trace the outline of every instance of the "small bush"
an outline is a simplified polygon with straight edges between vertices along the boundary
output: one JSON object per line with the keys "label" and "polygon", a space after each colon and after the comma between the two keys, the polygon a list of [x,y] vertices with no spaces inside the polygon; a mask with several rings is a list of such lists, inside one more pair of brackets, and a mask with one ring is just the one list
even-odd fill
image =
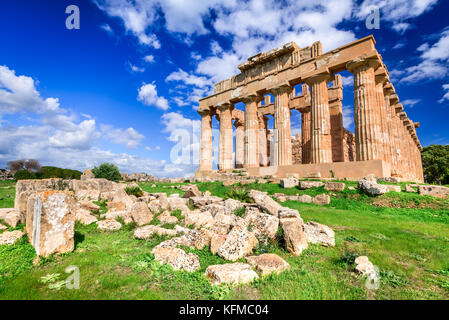
{"label": "small bush", "polygon": [[129,195],[133,195],[139,198],[143,196],[143,192],[139,187],[135,186],[130,186],[125,188],[125,192]]}
{"label": "small bush", "polygon": [[121,180],[122,178],[118,168],[116,165],[109,163],[104,163],[99,166],[92,169],[92,172],[95,176],[95,178],[103,178],[112,181],[117,182]]}
{"label": "small bush", "polygon": [[233,214],[239,217],[243,217],[245,213],[246,212],[245,207],[240,207],[236,209],[235,209],[233,213],[235,213]]}
{"label": "small bush", "polygon": [[240,188],[234,187],[225,194],[226,198],[229,198],[237,200],[244,202],[252,202],[252,200],[247,190],[243,188]]}

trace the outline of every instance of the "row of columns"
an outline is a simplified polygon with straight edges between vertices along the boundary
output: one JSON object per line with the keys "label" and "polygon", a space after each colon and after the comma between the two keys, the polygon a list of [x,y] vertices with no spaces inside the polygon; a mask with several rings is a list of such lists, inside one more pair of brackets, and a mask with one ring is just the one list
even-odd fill
{"label": "row of columns", "polygon": [[[383,160],[390,164],[393,176],[405,176],[422,179],[422,170],[419,143],[417,139],[414,124],[407,119],[388,79],[387,73],[378,59],[357,59],[347,64],[346,68],[354,76],[354,112],[356,161]],[[303,93],[310,96],[310,107],[302,111],[302,155],[303,163],[325,163],[344,161],[343,148],[343,130],[341,101],[335,105],[329,106],[328,82],[334,78],[334,85],[341,86],[341,79],[339,75],[333,76],[326,70],[307,77],[302,87]],[[268,165],[267,146],[268,137],[267,118],[257,112],[263,98],[255,93],[242,98],[245,105],[244,120],[235,121],[236,135],[236,145],[235,166],[248,168]],[[287,166],[292,164],[290,109],[289,102],[292,97],[293,88],[288,83],[266,90],[274,95],[274,136],[271,166]],[[222,103],[215,109],[220,122],[219,153],[218,170],[228,170],[234,168],[233,157],[232,103]],[[201,112],[202,119],[201,128],[200,171],[212,171],[212,142],[211,113]]]}

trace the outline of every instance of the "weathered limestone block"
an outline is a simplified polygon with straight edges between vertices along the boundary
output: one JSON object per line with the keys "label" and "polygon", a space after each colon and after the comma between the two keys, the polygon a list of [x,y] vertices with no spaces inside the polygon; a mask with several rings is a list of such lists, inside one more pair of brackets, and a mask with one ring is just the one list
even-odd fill
{"label": "weathered limestone block", "polygon": [[197,185],[190,185],[192,186],[188,186],[188,189],[187,187],[183,196],[183,198],[197,197],[201,197],[202,195],[202,194],[198,189]]}
{"label": "weathered limestone block", "polygon": [[283,178],[280,183],[281,187],[285,188],[289,188],[296,187],[298,184],[298,179],[293,177],[289,177],[291,178]]}
{"label": "weathered limestone block", "polygon": [[140,227],[134,230],[134,238],[139,239],[149,239],[154,234],[156,234],[160,236],[176,236],[179,232],[175,230],[171,229],[167,229],[157,226],[152,225],[148,225],[146,226]]}
{"label": "weathered limestone block", "polygon": [[243,205],[240,201],[233,199],[225,199],[227,200],[223,201],[223,204],[228,211],[232,213],[237,209],[243,207]]}
{"label": "weathered limestone block", "polygon": [[239,183],[239,181],[235,179],[231,179],[229,180],[223,181],[223,186],[225,186],[225,187],[233,185]]}
{"label": "weathered limestone block", "polygon": [[326,205],[330,203],[330,196],[326,194],[318,194],[320,195],[316,195],[313,199],[313,203],[319,205]]}
{"label": "weathered limestone block", "polygon": [[235,224],[236,217],[235,215],[220,213],[214,216],[214,219],[213,224],[211,228],[211,231],[218,234],[228,234],[229,232]]}
{"label": "weathered limestone block", "polygon": [[105,219],[113,219],[122,218],[125,224],[128,224],[132,222],[133,221],[130,210],[126,210],[124,211],[120,211],[108,212],[105,214],[100,215],[100,218]]}
{"label": "weathered limestone block", "polygon": [[369,261],[368,257],[364,256],[360,256],[355,259],[356,269],[355,267],[356,272],[360,273],[364,275],[370,275],[376,272],[374,268],[374,265]]}
{"label": "weathered limestone block", "polygon": [[72,190],[75,194],[75,198],[78,200],[86,200],[97,201],[101,198],[102,199],[108,199],[110,194],[119,188],[119,184],[105,179],[90,179],[86,180],[71,180],[65,181],[68,185],[68,190]]}
{"label": "weathered limestone block", "polygon": [[388,192],[388,188],[384,185],[379,184],[365,179],[363,179],[358,182],[358,189],[368,194],[369,195],[381,195],[387,192]]}
{"label": "weathered limestone block", "polygon": [[19,239],[23,237],[24,233],[23,232],[19,230],[14,230],[16,231],[8,232],[4,232],[0,234],[0,245],[10,245],[16,243]]}
{"label": "weathered limestone block", "polygon": [[99,211],[101,207],[95,204],[90,201],[86,200],[81,200],[83,201],[79,201],[78,204],[80,208],[90,211]]}
{"label": "weathered limestone block", "polygon": [[21,217],[17,209],[13,208],[0,208],[0,219],[4,221],[7,224],[12,227],[16,227],[19,222],[21,221]]}
{"label": "weathered limestone block", "polygon": [[329,191],[343,191],[345,188],[345,183],[341,182],[333,182],[329,181],[325,183],[324,188]]}
{"label": "weathered limestone block", "polygon": [[416,192],[418,191],[416,190],[409,185],[405,185],[405,192],[417,193]]}
{"label": "weathered limestone block", "polygon": [[290,218],[295,218],[300,219],[303,224],[303,221],[298,211],[297,210],[286,207],[282,207],[279,211],[279,219]]}
{"label": "weathered limestone block", "polygon": [[80,178],[82,180],[94,179],[95,177],[95,176],[92,172],[91,170],[87,169],[86,168]]}
{"label": "weathered limestone block", "polygon": [[158,216],[158,220],[159,220],[161,224],[171,224],[176,223],[178,222],[178,218],[170,215],[170,212],[166,211],[165,212]]}
{"label": "weathered limestone block", "polygon": [[221,203],[216,203],[210,204],[200,208],[201,211],[209,211],[214,217],[219,214],[231,215],[232,213],[232,212],[229,208],[225,207],[223,202]]}
{"label": "weathered limestone block", "polygon": [[235,226],[231,231],[226,238],[226,240],[219,248],[217,254],[226,260],[235,261],[251,253],[253,249],[258,243],[257,238],[250,232],[245,228]]}
{"label": "weathered limestone block", "polygon": [[98,219],[93,215],[92,215],[90,211],[82,208],[76,208],[75,211],[75,220],[81,222],[82,224],[89,225],[98,221]]}
{"label": "weathered limestone block", "polygon": [[418,193],[421,195],[427,195],[442,198],[448,197],[449,195],[449,189],[448,187],[432,185],[426,185],[422,186],[418,186]]}
{"label": "weathered limestone block", "polygon": [[328,246],[335,246],[335,233],[332,229],[327,226],[311,221],[304,225],[304,233],[308,243],[317,243],[327,247]]}
{"label": "weathered limestone block", "polygon": [[203,196],[199,197],[193,197],[189,198],[190,203],[197,208],[201,208],[202,207],[213,203],[222,202],[223,200],[222,198],[214,196],[212,196],[206,197]]}
{"label": "weathered limestone block", "polygon": [[250,256],[246,257],[246,261],[252,266],[256,268],[256,270],[260,272],[262,276],[268,275],[272,273],[278,274],[286,270],[290,270],[290,265],[284,260],[276,254],[266,253],[258,256]]}
{"label": "weathered limestone block", "polygon": [[291,252],[293,255],[297,256],[301,254],[304,250],[308,248],[307,240],[303,230],[303,222],[301,218],[295,217],[284,217],[286,218],[280,217],[280,224],[283,231],[287,251]]}
{"label": "weathered limestone block", "polygon": [[198,256],[192,253],[187,253],[183,250],[178,248],[162,247],[155,247],[152,251],[157,261],[168,264],[172,266],[174,270],[178,270],[192,272],[200,268],[200,264]]}
{"label": "weathered limestone block", "polygon": [[178,209],[182,211],[184,213],[190,211],[190,210],[187,205],[189,199],[184,198],[180,198],[179,195],[175,196],[172,194],[171,196],[167,198],[167,201],[170,211],[173,211]]}
{"label": "weathered limestone block", "polygon": [[390,193],[390,191],[395,192],[401,192],[401,186],[397,185],[385,185]]}
{"label": "weathered limestone block", "polygon": [[214,233],[211,238],[210,245],[210,249],[211,253],[215,255],[217,252],[219,248],[226,240],[227,235],[225,234],[220,234]]}
{"label": "weathered limestone block", "polygon": [[300,202],[305,203],[312,203],[314,198],[309,195],[300,195],[297,200]]}
{"label": "weathered limestone block", "polygon": [[214,285],[219,285],[223,283],[236,284],[242,284],[249,283],[253,281],[258,278],[257,274],[252,268],[249,264],[239,263],[235,263],[231,264],[212,265],[207,268],[205,274],[207,278],[209,278]]}
{"label": "weathered limestone block", "polygon": [[200,249],[200,250],[206,246],[209,246],[213,233],[205,229],[199,230],[190,230],[183,235],[182,236],[170,239],[161,243],[155,247],[170,247],[174,248],[178,246],[184,246],[192,248]]}
{"label": "weathered limestone block", "polygon": [[214,218],[211,214],[211,213],[207,211],[203,211],[195,210],[196,211],[192,211],[185,214],[185,218],[184,222],[185,226],[189,226],[192,225],[196,228],[205,227],[211,227],[214,223]]}
{"label": "weathered limestone block", "polygon": [[320,187],[324,185],[324,183],[320,181],[299,181],[299,189],[303,190],[311,188]]}
{"label": "weathered limestone block", "polygon": [[107,220],[98,221],[97,224],[99,230],[110,231],[116,231],[121,229],[122,225],[122,224],[118,222],[113,219],[105,219]]}
{"label": "weathered limestone block", "polygon": [[8,229],[8,227],[2,224],[0,224],[0,231],[2,231]]}
{"label": "weathered limestone block", "polygon": [[39,256],[48,256],[54,253],[61,253],[73,251],[74,247],[75,204],[72,192],[62,191],[46,191],[35,193],[29,197],[27,205],[26,230],[30,241]]}
{"label": "weathered limestone block", "polygon": [[149,208],[147,204],[143,202],[137,202],[132,205],[131,210],[131,214],[132,218],[137,225],[140,226],[147,224],[151,222],[153,218],[153,215]]}
{"label": "weathered limestone block", "polygon": [[115,191],[114,191],[112,196],[112,200],[109,202],[107,204],[108,211],[123,211],[132,208],[134,202],[132,198],[126,193],[124,189],[119,189]]}
{"label": "weathered limestone block", "polygon": [[262,236],[260,235],[266,236],[270,238],[274,238],[278,229],[279,221],[278,217],[263,213],[259,212],[249,213],[247,212],[245,215],[245,220],[247,220],[248,225],[252,227],[252,233],[257,237]]}
{"label": "weathered limestone block", "polygon": [[250,190],[249,194],[257,205],[258,205],[260,209],[264,210],[270,214],[277,217],[278,216],[278,212],[279,210],[282,206],[265,193],[255,190]]}

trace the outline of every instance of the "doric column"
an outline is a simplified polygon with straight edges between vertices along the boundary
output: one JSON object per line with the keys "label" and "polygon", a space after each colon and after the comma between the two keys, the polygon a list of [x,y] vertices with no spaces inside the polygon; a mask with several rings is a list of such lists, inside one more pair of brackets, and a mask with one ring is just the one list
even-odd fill
{"label": "doric column", "polygon": [[201,125],[200,148],[200,154],[199,171],[212,171],[212,116],[210,110],[198,112],[201,116]]}
{"label": "doric column", "polygon": [[262,166],[268,166],[268,151],[269,153],[267,146],[267,126],[268,118],[263,115],[262,113],[258,114],[259,124],[258,139],[259,161],[259,165]]}
{"label": "doric column", "polygon": [[306,164],[310,163],[311,159],[310,155],[311,135],[311,112],[309,107],[308,109],[303,111],[301,115],[301,125],[302,147],[302,164]]}
{"label": "doric column", "polygon": [[260,101],[260,97],[255,94],[253,95],[248,95],[242,99],[245,104],[245,115],[244,126],[245,130],[244,139],[244,166],[248,168],[251,167],[258,167],[259,165],[258,139],[259,121],[257,113],[257,106]]}
{"label": "doric column", "polygon": [[310,86],[311,92],[311,145],[310,149],[311,157],[311,163],[332,163],[332,149],[330,123],[330,117],[327,82],[331,76],[327,71],[307,78],[305,81]]}
{"label": "doric column", "polygon": [[331,129],[331,134],[332,156],[332,162],[344,162],[344,140],[342,102],[343,97],[342,78],[340,74],[336,74],[333,83],[332,90],[338,90],[338,99],[331,102],[329,106]]}
{"label": "doric column", "polygon": [[384,89],[383,87],[384,94],[384,98],[385,102],[384,102],[386,113],[386,123],[388,138],[388,143],[389,153],[391,161],[390,163],[391,173],[392,176],[398,175],[396,165],[397,167],[397,157],[394,151],[395,145],[394,130],[393,122],[394,118],[393,116],[394,110],[394,106],[392,106],[390,100],[390,96],[393,91],[388,85],[384,84]]}
{"label": "doric column", "polygon": [[384,84],[388,81],[388,77],[386,74],[385,69],[381,67],[376,72],[376,90],[379,114],[378,123],[380,130],[380,142],[382,147],[383,159],[385,161],[391,165],[392,161],[391,157],[390,144],[390,138],[388,134],[387,113],[387,107],[385,103],[384,88]]}
{"label": "doric column", "polygon": [[354,76],[354,113],[356,148],[356,160],[360,161],[382,159],[383,157],[382,147],[380,143],[380,128],[377,120],[379,117],[375,78],[374,69],[381,63],[376,59],[364,59],[358,58],[348,63],[347,68]]}
{"label": "doric column", "polygon": [[405,111],[401,111],[398,115],[399,115],[400,122],[399,120],[400,141],[402,149],[401,154],[401,164],[404,176],[409,176],[410,172],[409,170],[410,170],[408,162],[409,153],[407,145],[407,133],[403,122],[406,117]]}
{"label": "doric column", "polygon": [[275,101],[274,106],[274,145],[273,163],[272,166],[284,166],[292,164],[291,135],[290,119],[289,98],[292,88],[286,84],[269,90],[274,96]]}
{"label": "doric column", "polygon": [[244,164],[244,148],[245,128],[244,123],[239,122],[241,121],[236,120],[234,123],[235,129],[235,168],[243,168]]}
{"label": "doric column", "polygon": [[[402,141],[403,137],[402,138],[401,122],[399,114],[403,109],[402,105],[396,103],[393,107],[394,112],[393,116],[394,132],[395,150],[394,150],[396,158],[396,167],[399,175],[402,176],[404,175],[403,159],[404,155],[403,145]],[[390,97],[390,101],[395,101],[394,97]]]}
{"label": "doric column", "polygon": [[232,124],[231,103],[223,103],[218,106],[220,126],[219,135],[219,155],[218,170],[228,170],[233,168],[233,163],[232,159],[233,151],[233,135]]}

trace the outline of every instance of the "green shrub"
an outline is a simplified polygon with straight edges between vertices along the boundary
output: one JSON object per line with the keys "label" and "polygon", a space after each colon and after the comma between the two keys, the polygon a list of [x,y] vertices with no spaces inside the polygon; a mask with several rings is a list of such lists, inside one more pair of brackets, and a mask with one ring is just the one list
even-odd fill
{"label": "green shrub", "polygon": [[240,207],[236,209],[235,209],[233,213],[235,213],[233,214],[239,217],[243,217],[245,213],[246,212],[245,207]]}
{"label": "green shrub", "polygon": [[143,191],[137,186],[129,186],[125,188],[125,192],[129,195],[133,195],[139,198],[143,196]]}
{"label": "green shrub", "polygon": [[230,198],[244,202],[252,202],[252,200],[247,190],[243,188],[234,187],[225,194],[226,199],[227,198]]}
{"label": "green shrub", "polygon": [[95,176],[95,178],[103,178],[108,180],[117,182],[121,180],[122,178],[118,168],[116,165],[109,163],[104,163],[99,166],[92,169],[92,172]]}
{"label": "green shrub", "polygon": [[42,167],[40,172],[30,172],[27,170],[21,170],[16,172],[14,176],[15,180],[41,179],[55,178],[70,179],[80,179],[82,174],[80,171],[49,166]]}

